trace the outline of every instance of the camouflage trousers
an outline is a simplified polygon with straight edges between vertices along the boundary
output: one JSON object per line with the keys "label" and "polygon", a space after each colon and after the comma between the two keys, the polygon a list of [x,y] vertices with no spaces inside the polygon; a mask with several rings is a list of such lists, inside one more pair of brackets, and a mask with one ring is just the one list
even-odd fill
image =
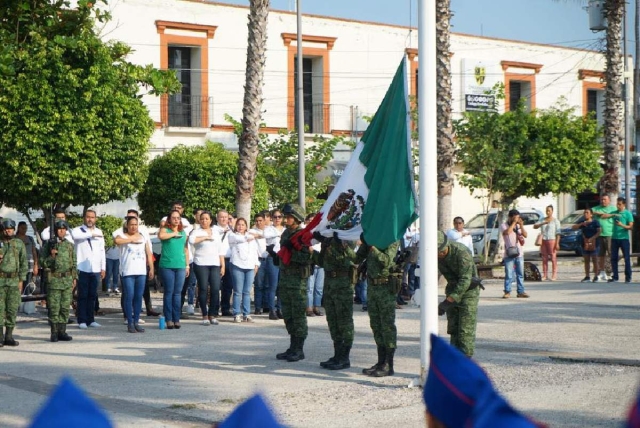
{"label": "camouflage trousers", "polygon": [[303,278],[296,276],[285,275],[281,272],[278,286],[279,296],[281,303],[283,317],[288,334],[293,337],[306,338],[308,333],[306,313],[307,293],[307,278]]}
{"label": "camouflage trousers", "polygon": [[447,333],[451,336],[450,341],[451,345],[455,347],[469,357],[473,356],[475,348],[475,343],[477,319],[477,310],[479,298],[479,288],[464,294],[461,300],[455,307],[451,308],[447,311],[447,318],[448,322],[447,329]]}
{"label": "camouflage trousers", "polygon": [[330,278],[325,276],[324,295],[323,293],[325,311],[331,337],[334,342],[342,342],[347,346],[351,346],[353,342],[354,336],[353,306],[353,287],[350,283],[349,278]]}
{"label": "camouflage trousers", "polygon": [[397,336],[397,330],[395,324],[395,317],[396,293],[394,293],[389,284],[373,285],[369,281],[368,294],[368,312],[370,320],[370,326],[373,332],[375,342],[377,346],[388,348],[396,348]]}
{"label": "camouflage trousers", "polygon": [[72,288],[70,287],[65,289],[49,289],[47,293],[47,302],[49,314],[49,318],[52,323],[66,324],[69,317],[69,308],[71,304],[72,296]]}
{"label": "camouflage trousers", "polygon": [[21,294],[18,286],[8,286],[4,285],[0,287],[0,327],[4,326],[9,327],[15,327],[16,323],[16,318],[19,306],[21,302]]}

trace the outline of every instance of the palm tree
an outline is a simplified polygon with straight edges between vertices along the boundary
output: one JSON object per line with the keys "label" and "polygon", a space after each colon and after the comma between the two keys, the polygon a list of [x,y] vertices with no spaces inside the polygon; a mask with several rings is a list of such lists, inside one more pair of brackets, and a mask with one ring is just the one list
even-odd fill
{"label": "palm tree", "polygon": [[624,123],[622,90],[623,76],[622,28],[624,5],[625,0],[606,0],[604,4],[604,10],[607,21],[606,38],[606,49],[605,56],[606,62],[605,79],[606,83],[605,91],[604,128],[605,137],[603,150],[604,154],[605,172],[600,181],[600,192],[604,194],[617,195],[619,187],[619,166],[620,162],[619,151],[624,142]]}
{"label": "palm tree", "polygon": [[236,178],[236,212],[239,217],[250,218],[252,198],[256,173],[256,165],[258,152],[259,132],[263,99],[262,94],[266,56],[267,25],[270,0],[250,0],[250,9],[248,27],[248,39],[245,88],[243,106],[242,133],[239,140],[239,148],[238,171]]}
{"label": "palm tree", "polygon": [[450,6],[451,0],[436,0],[436,43],[437,57],[436,61],[437,81],[437,143],[438,157],[437,161],[438,169],[438,229],[443,230],[450,228],[451,216],[453,179],[452,170],[454,163],[455,149],[451,116],[452,112],[451,103],[452,96],[450,38],[450,25],[451,13]]}

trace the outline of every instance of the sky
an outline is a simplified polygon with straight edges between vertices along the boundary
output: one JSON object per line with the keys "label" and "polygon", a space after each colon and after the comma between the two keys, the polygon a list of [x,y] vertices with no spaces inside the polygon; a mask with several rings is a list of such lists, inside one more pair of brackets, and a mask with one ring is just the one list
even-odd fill
{"label": "sky", "polygon": [[[588,2],[584,0],[451,0],[451,8],[454,14],[452,21],[452,31],[463,33],[549,44],[556,44],[581,48],[596,48],[598,39],[604,34],[590,32],[588,13],[584,8]],[[418,0],[300,0],[303,13],[330,16],[351,19],[409,26],[417,26]],[[294,11],[296,0],[271,0],[271,9]],[[221,3],[248,5],[250,0],[212,0]],[[630,26],[633,22],[633,0],[628,10]],[[629,32],[629,42],[633,33]],[[629,43],[629,51],[633,50]]]}

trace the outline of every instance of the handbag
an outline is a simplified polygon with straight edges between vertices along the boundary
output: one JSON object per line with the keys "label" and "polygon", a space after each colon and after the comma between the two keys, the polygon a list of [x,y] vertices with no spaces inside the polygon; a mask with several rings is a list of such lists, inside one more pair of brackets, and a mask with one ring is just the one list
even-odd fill
{"label": "handbag", "polygon": [[[512,246],[508,246],[505,251],[507,257],[512,258],[514,258],[519,257],[520,253],[517,244],[516,244]],[[508,239],[505,234],[505,243],[507,243]]]}
{"label": "handbag", "polygon": [[536,238],[535,242],[535,246],[541,246],[542,242],[542,235],[540,232]]}
{"label": "handbag", "polygon": [[589,239],[583,241],[583,247],[584,251],[595,251],[595,240]]}

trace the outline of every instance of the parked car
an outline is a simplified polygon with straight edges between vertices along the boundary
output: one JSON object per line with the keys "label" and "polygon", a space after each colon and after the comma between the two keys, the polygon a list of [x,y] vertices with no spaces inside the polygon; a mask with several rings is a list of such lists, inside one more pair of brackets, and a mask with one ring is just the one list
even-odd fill
{"label": "parked car", "polygon": [[[465,228],[471,233],[472,237],[475,256],[481,256],[484,251],[485,238],[489,236],[489,255],[495,251],[499,234],[498,213],[498,209],[491,209],[487,214],[481,213],[473,217],[470,221],[465,224]],[[533,229],[533,225],[538,222],[545,216],[542,212],[534,208],[518,208],[521,218],[523,219],[524,227],[528,235],[523,248],[524,253],[529,252],[538,251],[538,247],[535,246],[535,236],[539,232]],[[486,237],[484,232],[485,218],[487,218],[487,230]]]}
{"label": "parked car", "polygon": [[561,224],[561,232],[560,244],[559,246],[561,251],[574,251],[576,255],[581,256],[583,243],[582,232],[580,229],[576,230],[571,229],[572,225],[583,222],[584,218],[583,214],[584,210],[576,210],[563,218],[560,222]]}

